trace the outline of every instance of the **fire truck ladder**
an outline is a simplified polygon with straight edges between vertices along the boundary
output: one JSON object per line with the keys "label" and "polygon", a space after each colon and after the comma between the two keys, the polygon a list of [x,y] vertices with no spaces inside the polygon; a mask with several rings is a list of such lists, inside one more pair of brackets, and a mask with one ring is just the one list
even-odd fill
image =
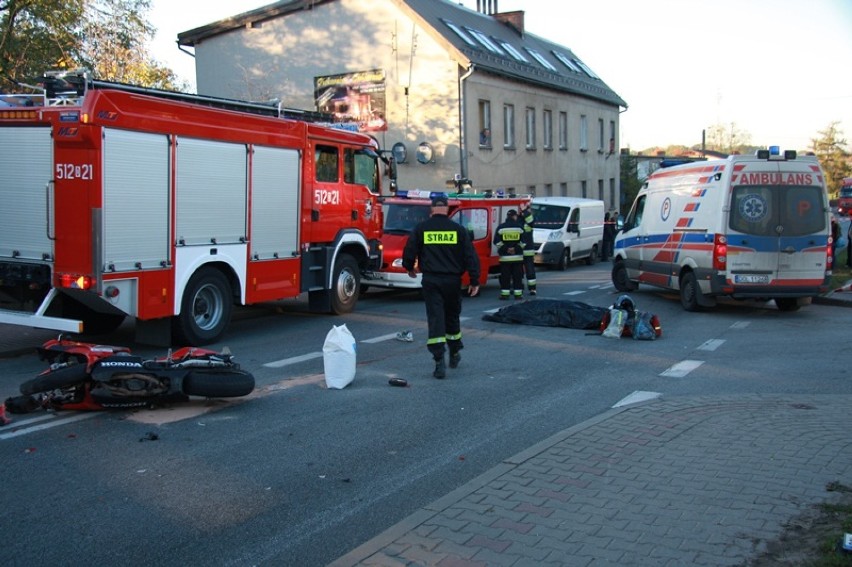
{"label": "fire truck ladder", "polygon": [[206,106],[214,108],[309,122],[333,123],[333,114],[284,107],[280,101],[258,102],[224,98],[165,90],[117,82],[106,81],[91,79],[86,70],[75,70],[73,71],[56,71],[46,72],[40,80],[49,106],[61,106],[80,105],[88,90],[109,89],[146,95],[181,102]]}

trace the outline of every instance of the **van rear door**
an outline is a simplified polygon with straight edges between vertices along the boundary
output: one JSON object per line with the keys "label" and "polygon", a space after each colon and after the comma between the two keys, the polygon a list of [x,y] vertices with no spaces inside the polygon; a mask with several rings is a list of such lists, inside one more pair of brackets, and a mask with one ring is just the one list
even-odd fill
{"label": "van rear door", "polygon": [[809,174],[799,175],[786,169],[783,164],[765,164],[756,172],[747,168],[734,178],[731,196],[728,232],[728,280],[736,287],[744,288],[769,286],[783,292],[785,287],[812,286],[820,285],[824,281],[828,230],[824,191],[821,186],[804,184],[814,176]]}

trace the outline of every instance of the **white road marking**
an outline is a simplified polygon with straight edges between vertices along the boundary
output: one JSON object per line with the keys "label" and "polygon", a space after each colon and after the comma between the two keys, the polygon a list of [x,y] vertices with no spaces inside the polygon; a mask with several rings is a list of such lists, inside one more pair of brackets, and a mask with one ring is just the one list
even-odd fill
{"label": "white road marking", "polygon": [[652,399],[659,398],[662,394],[657,392],[639,391],[635,391],[623,399],[622,399],[611,407],[615,408],[630,404],[636,403]]}
{"label": "white road marking", "polygon": [[[67,417],[54,419],[50,421],[29,427],[20,428],[20,424],[15,425],[15,422],[5,427],[16,427],[11,432],[0,434],[0,440],[8,439],[31,433],[74,422],[92,418],[97,416],[96,412],[79,413]],[[37,420],[26,420],[32,422]]]}
{"label": "white road marking", "polygon": [[732,324],[730,328],[735,329],[742,329],[750,325],[750,321],[741,321],[733,324]]}
{"label": "white road marking", "polygon": [[363,343],[367,343],[372,344],[396,338],[396,333],[389,334],[380,336],[368,339],[361,341]]}
{"label": "white road marking", "polygon": [[314,352],[303,355],[266,363],[262,366],[270,368],[279,368],[293,364],[319,358],[323,356],[323,352]]}
{"label": "white road marking", "polygon": [[704,361],[690,360],[684,360],[672,366],[659,375],[663,376],[679,378],[685,377],[688,373],[697,368],[704,363]]}
{"label": "white road marking", "polygon": [[586,292],[585,290],[575,290],[577,291],[566,292],[562,294],[565,295],[572,296],[574,295],[578,295],[582,294]]}
{"label": "white road marking", "polygon": [[698,347],[697,346],[697,350],[711,351],[715,351],[719,347],[726,341],[722,339],[710,339]]}

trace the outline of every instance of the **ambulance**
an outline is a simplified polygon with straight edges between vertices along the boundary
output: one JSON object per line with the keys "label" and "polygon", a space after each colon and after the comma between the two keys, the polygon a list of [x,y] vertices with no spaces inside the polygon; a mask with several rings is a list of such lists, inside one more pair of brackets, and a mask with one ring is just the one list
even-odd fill
{"label": "ambulance", "polygon": [[[361,291],[366,291],[368,286],[391,288],[421,289],[421,273],[412,279],[402,265],[402,253],[409,236],[416,225],[430,216],[431,199],[436,196],[448,197],[450,219],[469,229],[475,250],[480,260],[481,284],[485,286],[488,273],[499,273],[499,256],[492,242],[495,229],[506,217],[506,213],[511,209],[517,210],[521,205],[530,202],[530,196],[506,195],[500,192],[485,192],[480,194],[465,192],[441,192],[415,189],[411,190],[397,190],[394,196],[383,199],[384,229],[381,241],[383,261],[380,269],[367,271],[362,275]],[[469,277],[466,273],[462,284],[469,285]]]}
{"label": "ambulance", "polygon": [[810,298],[828,291],[832,265],[829,206],[824,174],[815,156],[798,156],[796,152],[773,146],[752,156],[734,155],[725,159],[695,162],[657,170],[649,178],[637,196],[616,237],[612,281],[618,291],[629,292],[644,284],[679,292],[681,304],[688,312],[715,306],[717,297],[740,299],[773,300],[780,311],[795,311]]}

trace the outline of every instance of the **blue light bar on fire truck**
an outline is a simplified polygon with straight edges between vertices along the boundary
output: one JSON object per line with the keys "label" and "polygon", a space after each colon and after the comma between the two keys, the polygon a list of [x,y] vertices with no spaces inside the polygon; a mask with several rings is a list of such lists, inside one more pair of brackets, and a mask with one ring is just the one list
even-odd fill
{"label": "blue light bar on fire truck", "polygon": [[[450,199],[456,198],[467,199],[502,198],[507,197],[501,189],[496,192],[489,190],[482,194],[463,192],[462,193],[433,191],[414,189],[416,190],[397,190],[395,196],[398,197],[412,199],[432,199],[436,197],[444,197]],[[509,197],[515,197],[515,194],[510,194]]]}

